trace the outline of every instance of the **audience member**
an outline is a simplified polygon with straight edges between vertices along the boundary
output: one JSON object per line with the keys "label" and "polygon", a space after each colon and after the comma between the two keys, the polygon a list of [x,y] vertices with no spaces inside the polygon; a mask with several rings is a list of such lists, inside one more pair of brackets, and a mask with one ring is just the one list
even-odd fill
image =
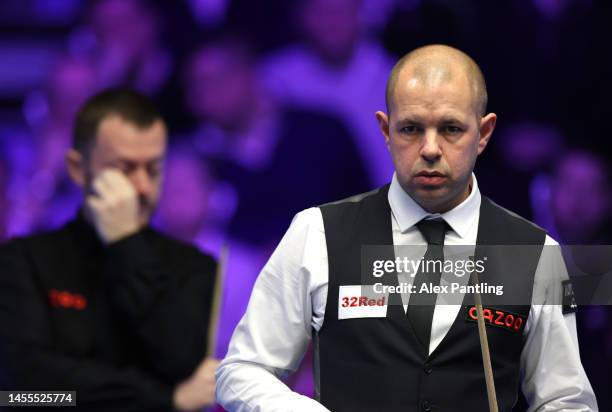
{"label": "audience member", "polygon": [[[209,158],[220,179],[234,185],[238,198],[237,208],[229,228],[229,234],[236,239],[255,245],[270,247],[278,242],[294,214],[304,207],[321,202],[331,201],[334,197],[347,195],[357,188],[368,189],[367,178],[350,136],[342,124],[331,116],[285,105],[278,105],[266,96],[259,85],[252,58],[244,42],[237,38],[225,37],[200,47],[190,58],[185,69],[185,103],[198,122],[198,127],[189,135],[202,156]],[[296,77],[293,83],[301,83],[303,79]]]}
{"label": "audience member", "polygon": [[360,0],[303,0],[296,3],[297,20],[303,36],[303,42],[288,47],[270,56],[262,63],[262,74],[265,85],[277,99],[293,105],[327,111],[341,118],[351,131],[362,162],[368,166],[367,172],[371,188],[388,181],[393,172],[388,162],[389,156],[384,143],[379,134],[374,116],[375,111],[384,105],[384,84],[393,64],[392,60],[379,43],[367,37],[364,32],[365,27],[360,19]]}
{"label": "audience member", "polygon": [[0,324],[0,386],[13,390],[76,390],[78,408],[120,411],[194,410],[213,403],[215,359],[205,358],[208,326],[213,292],[215,263],[212,258],[149,227],[149,221],[158,201],[163,174],[162,164],[166,149],[166,126],[153,105],[143,96],[128,90],[111,90],[96,95],[87,101],[77,115],[72,146],[66,153],[68,174],[82,192],[83,207],[76,218],[58,230],[13,240],[0,249]]}

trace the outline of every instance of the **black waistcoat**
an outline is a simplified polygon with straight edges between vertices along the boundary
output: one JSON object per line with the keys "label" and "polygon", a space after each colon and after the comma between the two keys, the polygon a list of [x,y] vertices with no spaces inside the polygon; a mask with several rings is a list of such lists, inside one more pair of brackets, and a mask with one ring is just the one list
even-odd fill
{"label": "black waistcoat", "polygon": [[[400,305],[388,305],[386,318],[358,318],[338,320],[339,286],[361,284],[361,251],[363,245],[392,245],[391,212],[387,197],[389,185],[377,190],[342,201],[321,206],[327,245],[329,273],[328,293],[323,326],[315,336],[315,380],[318,400],[331,411],[488,411],[481,351],[476,323],[469,316],[473,295],[466,294],[460,311],[443,340],[429,356],[420,345]],[[523,328],[495,327],[495,321],[502,322],[509,320],[508,313],[526,322],[531,306],[522,303],[531,301],[534,275],[545,238],[545,231],[502,208],[483,196],[480,211],[477,245],[532,245],[519,257],[504,247],[492,252],[488,250],[488,262],[482,277],[494,284],[504,277],[504,294],[514,296],[521,305],[502,306],[492,298],[483,296],[483,304],[492,311],[493,317],[487,328],[498,401],[500,411],[510,411],[518,396],[520,355],[523,345]],[[385,259],[395,259],[391,247]],[[502,310],[505,315],[497,319],[496,308]]]}

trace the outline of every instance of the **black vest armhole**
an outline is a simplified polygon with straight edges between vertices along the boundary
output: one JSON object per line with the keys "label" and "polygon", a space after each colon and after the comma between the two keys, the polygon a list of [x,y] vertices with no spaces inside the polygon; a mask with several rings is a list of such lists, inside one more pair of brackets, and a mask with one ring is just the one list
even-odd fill
{"label": "black vest armhole", "polygon": [[486,196],[481,196],[481,203],[477,240],[477,244],[488,245],[538,245],[543,246],[546,238],[546,231],[535,224],[512,212],[498,205]]}
{"label": "black vest armhole", "polygon": [[388,198],[389,183],[372,191],[356,195],[343,200],[318,206],[321,210],[324,226],[328,261],[328,291],[323,324],[319,334],[330,318],[337,319],[338,285],[345,284],[343,279],[338,279],[329,269],[342,265],[353,271],[361,271],[360,262],[352,260],[346,260],[346,256],[353,256],[346,252],[357,245],[370,245],[393,244],[391,222],[391,213]]}

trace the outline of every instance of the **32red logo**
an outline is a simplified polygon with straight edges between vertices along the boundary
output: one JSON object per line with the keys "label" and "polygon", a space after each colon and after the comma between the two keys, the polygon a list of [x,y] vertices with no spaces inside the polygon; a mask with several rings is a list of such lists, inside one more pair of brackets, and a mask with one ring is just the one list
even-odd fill
{"label": "32red logo", "polygon": [[349,307],[370,306],[385,306],[385,297],[382,297],[378,300],[364,296],[354,296],[350,297],[341,297],[342,302],[341,307]]}
{"label": "32red logo", "polygon": [[82,310],[86,309],[88,304],[86,298],[82,294],[67,292],[69,291],[61,291],[54,289],[48,290],[48,297],[50,304],[54,307],[60,307],[66,309],[71,309]]}

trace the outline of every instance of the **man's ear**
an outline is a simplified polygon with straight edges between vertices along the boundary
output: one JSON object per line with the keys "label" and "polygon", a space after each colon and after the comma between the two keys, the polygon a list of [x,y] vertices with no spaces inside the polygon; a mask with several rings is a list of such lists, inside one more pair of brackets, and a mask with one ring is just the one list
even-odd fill
{"label": "man's ear", "polygon": [[69,149],[66,154],[65,157],[66,168],[71,179],[78,187],[84,188],[86,181],[86,169],[85,160],[82,154],[78,151],[73,149]]}
{"label": "man's ear", "polygon": [[388,150],[390,150],[389,129],[389,116],[385,113],[381,111],[377,111],[375,114],[377,120],[379,125],[379,127],[385,139],[385,142]]}
{"label": "man's ear", "polygon": [[490,113],[480,119],[480,135],[478,143],[478,156],[482,153],[487,145],[492,134],[496,124],[497,116],[495,113]]}

